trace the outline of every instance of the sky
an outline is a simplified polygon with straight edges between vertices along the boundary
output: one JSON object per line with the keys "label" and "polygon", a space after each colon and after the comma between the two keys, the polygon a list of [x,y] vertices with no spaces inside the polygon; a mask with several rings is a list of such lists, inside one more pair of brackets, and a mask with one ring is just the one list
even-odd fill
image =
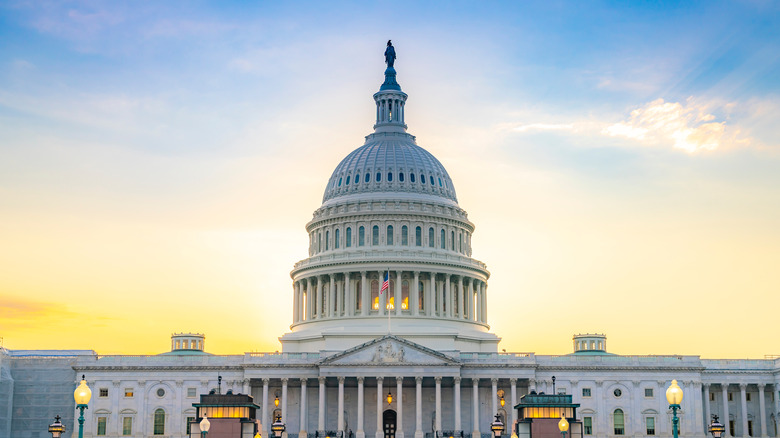
{"label": "sky", "polygon": [[688,354],[711,358],[757,358],[780,353],[773,331],[780,300],[780,6],[772,1],[606,2],[602,1],[450,2],[172,2],[12,1],[0,3],[0,338],[8,349],[92,349],[101,354],[158,354],[169,350],[171,332],[204,332],[208,352],[223,354],[282,350],[277,338],[288,331],[292,316],[291,266],[308,255],[306,228],[335,166],[371,132],[375,113],[372,96],[383,80],[385,43],[393,39],[399,83],[408,95],[406,119],[411,134],[449,170],[461,205],[476,226],[472,254],[490,268],[488,320],[505,351],[568,354],[575,333],[606,333],[610,352],[621,354]]}

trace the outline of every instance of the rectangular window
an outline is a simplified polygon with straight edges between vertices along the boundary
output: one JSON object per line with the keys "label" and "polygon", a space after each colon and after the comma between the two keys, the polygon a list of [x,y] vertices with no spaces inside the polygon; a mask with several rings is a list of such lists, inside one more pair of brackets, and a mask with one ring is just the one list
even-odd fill
{"label": "rectangular window", "polygon": [[746,393],[746,401],[751,401],[751,395],[750,393]]}
{"label": "rectangular window", "polygon": [[134,396],[134,392],[132,388],[125,388],[124,391],[124,397],[127,398],[131,398]]}
{"label": "rectangular window", "polygon": [[650,398],[654,397],[654,393],[653,388],[645,388],[644,393],[645,393],[645,397]]}
{"label": "rectangular window", "polygon": [[194,387],[188,387],[187,390],[187,397],[194,398],[192,397],[196,397],[196,388]]}
{"label": "rectangular window", "polygon": [[729,392],[728,395],[728,401],[733,401],[733,393]]}
{"label": "rectangular window", "polygon": [[710,394],[710,401],[715,401],[715,393],[713,392],[711,393]]}
{"label": "rectangular window", "polygon": [[646,417],[646,434],[649,435],[655,435],[655,418],[653,417]]}
{"label": "rectangular window", "polygon": [[591,388],[582,388],[582,397],[591,397]]}
{"label": "rectangular window", "polygon": [[591,435],[593,434],[592,421],[592,417],[586,416],[587,417],[583,417],[583,431],[585,435]]}
{"label": "rectangular window", "polygon": [[97,420],[97,430],[96,435],[101,436],[106,436],[107,417],[98,417]]}
{"label": "rectangular window", "polygon": [[195,421],[195,417],[186,417],[186,434],[189,436],[191,432],[191,426],[194,422]]}
{"label": "rectangular window", "polygon": [[131,417],[125,417],[123,418],[122,431],[122,435],[124,436],[128,436],[132,435],[132,428],[133,418]]}
{"label": "rectangular window", "polygon": [[564,388],[562,389],[558,389],[557,392],[558,395],[565,395],[566,393],[566,389]]}
{"label": "rectangular window", "polygon": [[735,427],[734,420],[729,420],[729,433],[732,437],[735,436]]}
{"label": "rectangular window", "polygon": [[748,420],[748,435],[752,437],[753,435],[753,422],[752,420]]}
{"label": "rectangular window", "polygon": [[108,397],[108,388],[100,388],[99,391],[99,397]]}

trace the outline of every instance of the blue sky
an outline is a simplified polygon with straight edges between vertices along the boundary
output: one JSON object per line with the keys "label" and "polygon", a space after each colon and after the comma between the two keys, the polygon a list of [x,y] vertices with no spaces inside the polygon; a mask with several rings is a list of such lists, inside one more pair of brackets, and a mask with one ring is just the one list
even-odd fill
{"label": "blue sky", "polygon": [[[677,353],[747,357],[778,353],[777,346],[752,337],[775,313],[780,276],[774,268],[780,254],[780,135],[775,123],[780,115],[780,6],[775,2],[286,2],[7,2],[0,5],[0,240],[0,262],[10,268],[0,275],[0,315],[6,320],[5,341],[11,348],[51,348],[48,332],[27,321],[42,320],[66,334],[76,320],[90,319],[99,333],[71,347],[95,348],[102,352],[155,352],[166,348],[168,332],[187,330],[206,332],[216,353],[277,349],[276,339],[289,323],[291,300],[275,301],[290,292],[288,272],[306,253],[305,223],[319,203],[330,172],[370,131],[374,115],[371,97],[382,81],[384,43],[392,37],[398,53],[398,79],[408,96],[408,130],[449,169],[461,203],[477,226],[473,254],[491,267],[491,323],[508,350],[566,353],[573,332],[605,331],[617,353]],[[221,297],[226,314],[252,307],[259,327],[240,336],[198,316],[198,303]],[[654,331],[672,303],[687,314],[683,325],[689,335],[671,342]],[[521,331],[512,312],[524,309],[524,328],[557,314],[565,322],[543,335]],[[711,324],[712,315],[729,311],[747,317],[741,330]],[[153,345],[139,343],[122,328],[131,324],[157,342]],[[733,346],[727,352],[707,346],[713,338]],[[549,297],[559,297],[564,306],[552,306]],[[171,319],[170,305],[182,311]]]}

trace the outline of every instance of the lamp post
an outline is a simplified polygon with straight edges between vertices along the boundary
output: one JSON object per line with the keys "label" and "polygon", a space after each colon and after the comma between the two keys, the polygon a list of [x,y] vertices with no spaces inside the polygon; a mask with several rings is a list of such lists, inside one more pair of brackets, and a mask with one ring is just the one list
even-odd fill
{"label": "lamp post", "polygon": [[683,398],[683,391],[679,386],[676,380],[673,380],[671,384],[668,388],[666,392],[666,397],[668,402],[673,413],[673,429],[672,427],[673,434],[673,438],[678,438],[678,429],[679,419],[677,415],[677,411],[680,407],[681,402]]}
{"label": "lamp post", "polygon": [[712,421],[709,427],[709,432],[712,434],[713,438],[721,438],[725,431],[725,426],[718,421],[718,415],[712,415]]}
{"label": "lamp post", "polygon": [[569,423],[565,417],[565,413],[561,413],[561,419],[558,424],[559,431],[560,431],[563,437],[564,438],[566,438],[566,434],[569,428]]}
{"label": "lamp post", "polygon": [[65,432],[65,426],[60,421],[61,418],[58,414],[55,418],[55,422],[48,426],[48,432],[52,434],[52,438],[60,438],[63,432]]}
{"label": "lamp post", "polygon": [[202,420],[200,421],[199,426],[201,432],[201,436],[205,438],[209,431],[210,427],[210,422],[207,417],[208,416],[204,415]]}
{"label": "lamp post", "polygon": [[84,414],[84,410],[88,409],[88,405],[92,393],[85,380],[85,375],[83,375],[79,385],[74,392],[74,399],[76,404],[76,408],[80,410],[80,415],[78,419],[79,427],[79,432],[78,437],[83,438]]}
{"label": "lamp post", "polygon": [[491,431],[492,431],[495,438],[500,438],[503,433],[505,429],[505,425],[504,424],[501,420],[499,414],[497,414],[496,413],[494,422],[491,423]]}
{"label": "lamp post", "polygon": [[285,424],[282,420],[280,416],[272,425],[271,428],[272,433],[275,438],[281,438],[283,434],[286,429],[286,425]]}

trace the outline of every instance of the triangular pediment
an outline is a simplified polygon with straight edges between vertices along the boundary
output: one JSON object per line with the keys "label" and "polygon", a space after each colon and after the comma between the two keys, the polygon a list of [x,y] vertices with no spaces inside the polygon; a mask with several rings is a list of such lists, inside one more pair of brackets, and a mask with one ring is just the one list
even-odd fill
{"label": "triangular pediment", "polygon": [[395,365],[416,365],[420,364],[431,365],[450,365],[459,364],[459,361],[451,357],[408,340],[392,335],[387,335],[327,357],[319,362],[320,366],[347,365],[376,365],[380,366]]}

